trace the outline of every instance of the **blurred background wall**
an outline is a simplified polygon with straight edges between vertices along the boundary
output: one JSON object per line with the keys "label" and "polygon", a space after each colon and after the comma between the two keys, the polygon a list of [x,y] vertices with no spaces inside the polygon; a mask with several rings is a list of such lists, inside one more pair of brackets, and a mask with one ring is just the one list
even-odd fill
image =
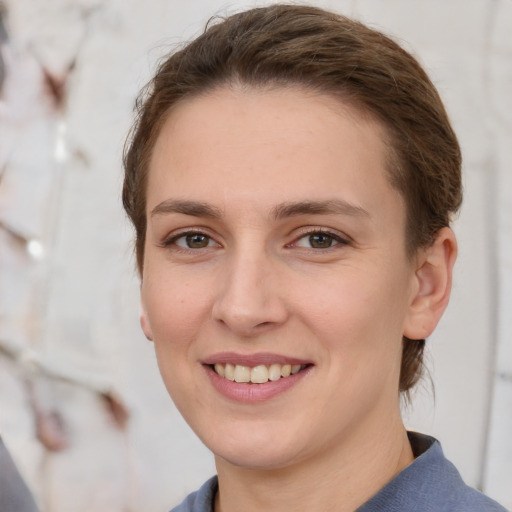
{"label": "blurred background wall", "polygon": [[[44,512],[160,511],[169,509],[214,472],[212,457],[189,430],[175,410],[160,381],[152,347],[138,327],[138,285],[131,248],[131,231],[120,207],[121,154],[137,91],[149,78],[157,59],[181,41],[198,33],[211,15],[257,5],[250,1],[184,0],[2,0],[0,36],[1,61],[0,132],[0,433]],[[465,204],[454,227],[461,243],[451,306],[429,344],[428,366],[435,385],[435,398],[427,380],[404,411],[408,427],[436,435],[467,481],[512,508],[512,94],[512,4],[511,0],[327,0],[314,3],[363,20],[395,37],[418,56],[438,86],[459,136],[464,155]]]}

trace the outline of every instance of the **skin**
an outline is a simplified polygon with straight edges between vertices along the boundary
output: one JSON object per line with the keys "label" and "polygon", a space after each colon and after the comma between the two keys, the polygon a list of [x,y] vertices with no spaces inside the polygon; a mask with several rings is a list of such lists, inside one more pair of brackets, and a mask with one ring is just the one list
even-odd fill
{"label": "skin", "polygon": [[[398,387],[403,334],[417,340],[430,334],[447,304],[457,243],[449,228],[442,229],[433,245],[410,259],[405,250],[405,207],[402,197],[389,183],[385,167],[385,132],[381,125],[334,99],[297,88],[280,88],[266,91],[225,87],[177,105],[161,130],[151,159],[147,195],[147,234],[141,291],[142,305],[141,323],[146,336],[154,341],[159,367],[169,393],[190,426],[215,455],[220,484],[215,510],[354,510],[414,459],[400,415]],[[265,401],[244,403],[223,396],[211,383],[203,362],[221,351],[250,356],[262,352],[308,361],[308,372],[293,387]],[[198,232],[204,247],[189,247],[185,235]],[[316,203],[306,212],[304,202]],[[312,247],[319,239],[324,246]]]}

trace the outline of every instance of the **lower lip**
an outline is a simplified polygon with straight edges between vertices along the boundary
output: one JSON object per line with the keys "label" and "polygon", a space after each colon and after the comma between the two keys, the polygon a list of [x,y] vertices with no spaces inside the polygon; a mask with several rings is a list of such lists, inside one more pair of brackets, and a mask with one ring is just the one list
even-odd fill
{"label": "lower lip", "polygon": [[280,379],[276,381],[270,381],[261,384],[247,383],[239,383],[220,377],[210,366],[204,365],[207,374],[214,388],[222,395],[231,400],[244,403],[256,403],[269,400],[285,392],[294,386],[306,376],[312,368],[312,366],[308,366],[297,373]]}

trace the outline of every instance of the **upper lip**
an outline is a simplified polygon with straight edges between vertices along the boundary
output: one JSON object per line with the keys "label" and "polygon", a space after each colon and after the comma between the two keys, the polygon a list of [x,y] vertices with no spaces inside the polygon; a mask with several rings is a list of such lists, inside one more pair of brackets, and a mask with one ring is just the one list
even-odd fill
{"label": "upper lip", "polygon": [[282,355],[281,354],[265,353],[243,354],[232,352],[222,352],[208,356],[201,360],[201,363],[206,365],[223,364],[227,364],[240,365],[252,367],[262,365],[281,364],[304,365],[311,364],[311,361],[299,358]]}

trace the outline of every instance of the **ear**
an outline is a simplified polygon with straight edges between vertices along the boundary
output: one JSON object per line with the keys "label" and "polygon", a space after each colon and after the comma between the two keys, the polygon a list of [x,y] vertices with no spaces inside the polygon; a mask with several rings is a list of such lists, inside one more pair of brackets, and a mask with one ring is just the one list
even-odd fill
{"label": "ear", "polygon": [[427,248],[420,250],[417,256],[417,267],[414,278],[414,287],[410,305],[404,328],[404,336],[410,339],[417,340],[424,339],[430,335],[438,323],[448,304],[451,292],[453,267],[457,254],[457,244],[455,236],[452,230],[446,227],[440,230],[433,244]]}
{"label": "ear", "polygon": [[141,300],[141,301],[140,324],[143,332],[146,337],[149,341],[153,341],[153,335],[149,320],[143,300]]}

